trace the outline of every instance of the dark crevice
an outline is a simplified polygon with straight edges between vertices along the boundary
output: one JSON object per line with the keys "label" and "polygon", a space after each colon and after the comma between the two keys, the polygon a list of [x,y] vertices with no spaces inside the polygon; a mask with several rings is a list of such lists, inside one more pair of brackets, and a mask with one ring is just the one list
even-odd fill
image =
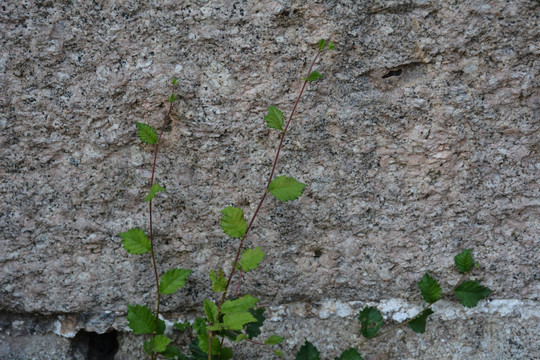
{"label": "dark crevice", "polygon": [[388,78],[394,76],[400,76],[402,73],[402,69],[398,69],[396,70],[392,70],[390,71],[386,74],[382,76],[383,79]]}
{"label": "dark crevice", "polygon": [[117,339],[117,331],[113,331],[102,334],[80,330],[72,340],[72,346],[75,353],[83,355],[85,360],[114,360],[114,357],[118,350],[119,346]]}

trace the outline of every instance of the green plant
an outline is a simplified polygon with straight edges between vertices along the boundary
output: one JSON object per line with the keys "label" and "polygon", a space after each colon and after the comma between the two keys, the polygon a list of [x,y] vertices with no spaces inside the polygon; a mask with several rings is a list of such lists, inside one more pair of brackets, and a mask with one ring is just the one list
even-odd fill
{"label": "green plant", "polygon": [[[168,271],[159,278],[154,247],[152,211],[152,202],[157,193],[164,190],[154,179],[159,143],[176,99],[174,89],[178,80],[172,79],[173,91],[169,99],[170,105],[159,134],[149,125],[136,123],[139,138],[143,143],[155,145],[150,190],[144,200],[149,202],[149,237],[143,230],[135,228],[119,234],[125,249],[131,254],[141,254],[150,252],[155,280],[156,294],[156,308],[154,312],[142,305],[128,305],[128,324],[135,334],[148,334],[150,338],[144,341],[143,348],[154,360],[160,355],[168,359],[195,359],[230,359],[234,356],[232,348],[224,346],[225,340],[235,343],[246,341],[269,348],[277,356],[284,355],[276,347],[285,339],[278,335],[271,335],[262,342],[255,340],[261,333],[260,329],[265,319],[265,308],[257,306],[259,300],[251,295],[238,296],[243,273],[255,270],[263,260],[266,254],[260,246],[244,249],[245,240],[268,194],[272,194],[278,201],[286,202],[298,199],[307,185],[287,175],[274,176],[285,136],[300,100],[308,83],[320,80],[322,75],[312,69],[320,55],[327,49],[334,50],[334,43],[320,39],[317,53],[310,66],[292,110],[286,122],[281,110],[274,106],[268,106],[268,114],[264,118],[268,127],[282,132],[269,177],[256,209],[249,222],[245,219],[243,210],[237,207],[229,206],[222,210],[221,227],[225,234],[239,240],[235,258],[230,273],[226,276],[222,269],[210,270],[211,290],[217,294],[217,302],[207,297],[203,302],[204,317],[197,318],[193,323],[177,323],[173,326],[181,332],[191,328],[197,337],[189,346],[190,356],[182,354],[179,349],[171,344],[172,340],[165,335],[165,322],[159,318],[161,296],[173,293],[184,286],[191,270],[176,268]],[[337,360],[355,360],[362,359],[357,349],[365,342],[408,324],[414,332],[424,333],[427,317],[433,313],[430,307],[442,297],[442,291],[436,280],[427,274],[417,283],[424,299],[429,304],[414,317],[384,332],[378,332],[382,325],[382,314],[374,308],[366,307],[359,313],[360,332],[366,339],[343,352]],[[489,294],[490,290],[473,281],[463,281],[465,275],[472,270],[474,262],[469,248],[455,257],[456,266],[463,276],[452,290],[464,306],[470,307]],[[296,355],[297,360],[313,360],[321,358],[318,351],[307,339]],[[235,273],[237,277],[237,284],[233,295],[228,297]]]}
{"label": "green plant", "polygon": [[[455,295],[463,306],[471,308],[477,306],[478,302],[488,296],[491,292],[491,290],[483,286],[477,281],[471,280],[464,281],[466,276],[470,274],[475,267],[479,267],[479,263],[475,263],[470,249],[466,249],[454,257],[455,266],[462,275],[453,288],[444,294],[438,282],[427,273],[421,278],[417,285],[423,298],[427,305],[414,316],[405,321],[382,332],[379,331],[383,323],[383,317],[379,310],[372,307],[367,306],[362,309],[358,316],[360,327],[360,333],[365,339],[344,352],[339,358],[333,360],[363,360],[357,349],[370,340],[381,337],[402,327],[408,325],[414,332],[422,334],[426,331],[426,319],[433,313],[432,306],[441,299],[446,296]],[[318,351],[312,344],[306,341],[297,355],[296,360],[320,360]]]}
{"label": "green plant", "polygon": [[151,338],[144,342],[144,350],[151,355],[151,359],[157,359],[158,353],[164,353],[170,349],[170,339],[164,335],[165,329],[165,322],[159,318],[160,313],[161,295],[172,294],[185,285],[187,278],[190,274],[191,270],[179,268],[170,269],[160,277],[158,271],[155,249],[155,243],[153,233],[153,225],[152,208],[153,200],[158,192],[166,190],[154,181],[159,145],[166,125],[170,117],[176,97],[174,90],[178,82],[175,77],[172,81],[172,93],[169,98],[169,108],[158,136],[154,128],[146,124],[137,122],[138,136],[143,143],[155,145],[149,194],[143,200],[148,203],[149,225],[149,237],[142,229],[134,228],[118,234],[122,240],[123,247],[131,254],[142,254],[150,252],[155,280],[156,302],[156,309],[153,313],[148,307],[141,305],[128,305],[127,319],[130,327],[135,334],[152,334]]}

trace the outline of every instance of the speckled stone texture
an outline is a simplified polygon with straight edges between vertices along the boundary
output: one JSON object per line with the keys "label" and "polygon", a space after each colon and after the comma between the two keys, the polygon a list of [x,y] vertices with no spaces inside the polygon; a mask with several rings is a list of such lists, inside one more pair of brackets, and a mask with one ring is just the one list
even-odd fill
{"label": "speckled stone texture", "polygon": [[[423,336],[406,329],[360,349],[367,359],[540,359],[539,267],[540,229],[540,132],[540,3],[534,0],[486,1],[387,0],[290,2],[282,1],[10,1],[0,3],[0,359],[84,359],[90,357],[75,339],[82,330],[99,334],[118,330],[117,360],[141,359],[140,338],[129,333],[124,316],[127,303],[152,304],[156,300],[149,256],[128,256],[116,234],[135,226],[148,229],[145,196],[151,175],[152,147],[137,140],[135,120],[159,127],[166,112],[170,78],[179,77],[178,99],[163,139],[155,178],[168,190],[155,200],[155,227],[159,267],[162,272],[176,266],[194,270],[186,288],[162,299],[166,319],[192,319],[200,314],[202,299],[211,296],[208,270],[230,267],[237,241],[227,238],[219,228],[220,210],[229,205],[241,206],[249,217],[258,203],[277,147],[278,133],[267,129],[263,118],[269,104],[289,113],[320,38],[332,38],[338,51],[324,54],[315,66],[325,79],[309,85],[284,144],[277,174],[289,174],[308,184],[304,195],[294,203],[267,201],[248,238],[248,246],[260,245],[268,254],[260,269],[247,275],[240,291],[258,296],[271,315],[264,332],[284,335],[285,359],[290,359],[306,338],[318,346],[324,359],[332,358],[359,339],[356,312],[367,303],[380,307],[390,326],[423,303],[415,284],[428,269],[447,291],[459,277],[453,269],[453,255],[469,247],[482,265],[473,276],[494,291],[476,310],[465,310],[452,298],[438,308]],[[239,345],[237,359],[272,359],[267,350]]]}

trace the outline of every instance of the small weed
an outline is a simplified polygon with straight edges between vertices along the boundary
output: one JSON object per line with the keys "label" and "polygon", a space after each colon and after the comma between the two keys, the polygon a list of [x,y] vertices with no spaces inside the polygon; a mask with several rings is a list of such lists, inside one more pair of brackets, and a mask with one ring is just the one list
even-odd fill
{"label": "small weed", "polygon": [[[274,106],[269,106],[265,119],[268,127],[280,132],[280,141],[267,182],[256,209],[248,223],[245,218],[243,210],[232,206],[225,207],[221,212],[221,228],[227,236],[239,240],[232,270],[227,275],[222,269],[210,270],[211,289],[217,296],[218,301],[205,298],[201,307],[205,317],[196,318],[193,323],[175,323],[174,328],[179,331],[193,330],[197,338],[189,346],[189,355],[182,354],[165,333],[165,322],[160,319],[160,304],[162,296],[173,294],[185,285],[191,270],[180,268],[173,268],[160,275],[157,269],[153,228],[152,205],[157,193],[167,191],[154,180],[159,144],[168,121],[176,98],[174,90],[178,83],[176,77],[172,82],[173,90],[169,98],[169,109],[158,135],[155,129],[143,123],[136,123],[139,138],[143,143],[155,145],[150,188],[144,201],[148,202],[148,212],[149,216],[148,237],[143,229],[133,228],[119,234],[125,249],[131,254],[141,254],[150,253],[155,281],[156,304],[154,312],[144,305],[127,305],[127,323],[135,334],[147,334],[143,347],[152,360],[161,358],[182,360],[233,359],[233,349],[224,345],[244,342],[259,345],[278,356],[284,356],[278,345],[285,339],[276,333],[262,340],[255,340],[261,333],[260,329],[265,320],[265,308],[256,306],[260,300],[248,294],[240,296],[239,291],[243,273],[255,270],[264,259],[266,253],[260,246],[244,249],[245,240],[268,194],[282,202],[294,201],[301,196],[307,184],[287,175],[274,176],[285,136],[304,90],[309,83],[322,80],[323,76],[312,69],[320,55],[327,50],[334,50],[334,43],[320,39],[317,53],[310,66],[297,99],[286,121],[282,111]],[[378,309],[366,306],[358,314],[360,333],[365,339],[346,350],[336,360],[362,360],[358,349],[365,343],[407,325],[415,332],[424,333],[426,329],[426,320],[433,313],[432,305],[445,296],[455,295],[464,307],[474,307],[492,291],[475,281],[465,281],[465,277],[476,267],[470,248],[454,257],[457,270],[463,274],[461,278],[451,290],[444,294],[438,282],[428,272],[419,280],[418,286],[426,305],[417,315],[381,333],[384,318]],[[297,360],[320,360],[320,353],[313,344],[306,340],[296,355]],[[322,249],[314,249],[314,257],[321,257]],[[232,279],[236,279],[236,285],[231,292]],[[431,173],[427,175],[432,179],[438,175]]]}

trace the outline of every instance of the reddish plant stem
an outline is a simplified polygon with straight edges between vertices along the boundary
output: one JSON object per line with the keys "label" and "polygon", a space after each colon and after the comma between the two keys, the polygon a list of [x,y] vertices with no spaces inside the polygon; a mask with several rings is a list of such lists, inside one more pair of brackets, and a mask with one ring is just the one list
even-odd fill
{"label": "reddish plant stem", "polygon": [[[302,96],[308,81],[305,80],[291,112],[285,127],[282,132],[280,141],[273,164],[273,166],[265,190],[253,215],[249,223],[246,231],[239,244],[231,272],[228,278],[225,290],[224,290],[219,307],[220,310],[224,302],[238,263],[245,239],[254,221],[257,216],[266,197],[277,165],[280,153],[286,133],[292,118],[295,113],[298,104]],[[318,51],[309,68],[306,78],[312,71],[313,67],[321,52],[322,51]],[[240,284],[239,282],[235,295],[237,294]]]}
{"label": "reddish plant stem", "polygon": [[242,271],[239,271],[238,274],[238,281],[235,291],[234,297],[237,297],[240,287],[242,278]]}
{"label": "reddish plant stem", "polygon": [[[151,248],[151,254],[153,267],[155,278],[157,298],[156,313],[156,329],[157,329],[159,320],[160,306],[161,295],[159,291],[159,277],[157,267],[156,257],[154,249],[153,227],[152,206],[152,198],[149,202],[149,233]],[[150,188],[152,188],[154,181],[158,150],[159,150],[159,145],[167,123],[170,118],[173,106],[171,101],[169,107],[167,114],[164,119],[155,148],[153,164],[150,184]],[[157,359],[157,353],[152,353],[151,359]],[[174,94],[174,85],[172,85],[173,89],[172,94]]]}

